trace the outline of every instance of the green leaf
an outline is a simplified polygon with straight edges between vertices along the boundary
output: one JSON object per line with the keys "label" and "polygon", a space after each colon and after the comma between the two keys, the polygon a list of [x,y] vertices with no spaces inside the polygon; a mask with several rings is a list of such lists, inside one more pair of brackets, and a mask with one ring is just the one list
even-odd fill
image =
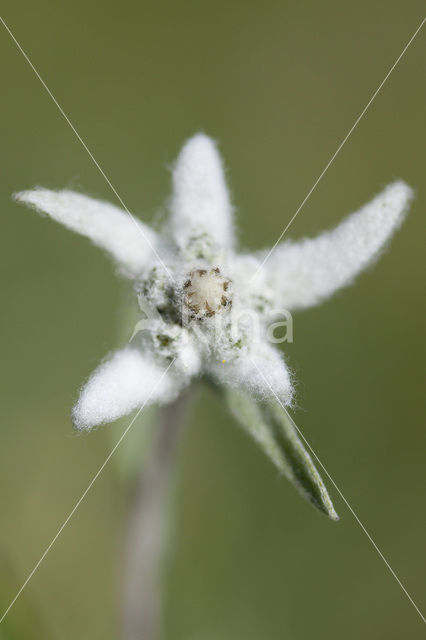
{"label": "green leaf", "polygon": [[323,481],[301,440],[290,416],[277,402],[267,401],[257,401],[244,392],[227,389],[226,396],[229,406],[234,416],[277,467],[293,484],[304,497],[321,511],[334,520],[339,519]]}

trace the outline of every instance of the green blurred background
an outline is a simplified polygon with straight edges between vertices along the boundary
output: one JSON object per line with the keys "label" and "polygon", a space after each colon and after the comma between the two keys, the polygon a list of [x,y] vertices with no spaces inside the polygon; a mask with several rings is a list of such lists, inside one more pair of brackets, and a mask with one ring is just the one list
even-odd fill
{"label": "green blurred background", "polygon": [[[169,189],[169,167],[184,140],[200,129],[219,140],[237,208],[240,243],[246,249],[272,245],[424,16],[423,1],[296,2],[263,0],[196,2],[3,1],[1,13],[128,206],[145,220],[160,215]],[[397,176],[417,189],[417,199],[405,224],[378,265],[326,305],[295,316],[295,342],[285,349],[299,380],[297,422],[419,606],[425,599],[425,449],[423,379],[425,353],[422,328],[425,307],[422,289],[424,215],[426,210],[425,159],[425,31],[421,32],[291,227],[291,238],[311,234],[336,223]],[[130,328],[123,328],[123,289],[106,258],[84,240],[12,203],[10,193],[37,185],[74,188],[114,201],[114,196],[4,29],[0,29],[0,56],[2,73],[0,202],[1,206],[1,321],[0,610],[4,610],[123,430],[123,421],[81,438],[73,433],[68,415],[82,380]],[[182,446],[177,483],[177,541],[167,574],[165,638],[169,640],[419,639],[424,635],[423,623],[335,491],[329,487],[342,520],[337,525],[314,511],[274,469],[207,390],[199,391]],[[112,460],[1,626],[0,639],[117,639],[121,541],[129,490]],[[127,447],[136,448],[143,424],[128,435]]]}

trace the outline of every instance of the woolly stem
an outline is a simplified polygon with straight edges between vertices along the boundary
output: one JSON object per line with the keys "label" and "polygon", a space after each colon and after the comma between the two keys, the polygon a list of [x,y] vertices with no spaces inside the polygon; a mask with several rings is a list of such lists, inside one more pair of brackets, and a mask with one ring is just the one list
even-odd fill
{"label": "woolly stem", "polygon": [[138,480],[129,513],[124,552],[123,607],[123,617],[122,640],[156,640],[161,630],[161,579],[171,501],[170,490],[179,438],[182,428],[182,417],[188,401],[188,396],[180,396],[176,401],[164,408],[162,418],[158,426],[150,455]]}

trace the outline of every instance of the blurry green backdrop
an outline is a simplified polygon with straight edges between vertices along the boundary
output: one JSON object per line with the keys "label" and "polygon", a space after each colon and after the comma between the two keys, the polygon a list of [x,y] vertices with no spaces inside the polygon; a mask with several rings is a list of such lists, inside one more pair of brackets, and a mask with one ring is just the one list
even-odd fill
{"label": "blurry green backdrop", "polygon": [[[169,167],[184,140],[199,129],[218,139],[229,173],[243,248],[259,248],[273,244],[423,17],[423,1],[291,2],[286,0],[122,2],[4,0],[2,15],[128,206],[146,221],[161,213],[169,187]],[[404,179],[418,191],[408,219],[377,266],[327,304],[294,317],[294,343],[285,348],[299,381],[296,421],[420,607],[425,597],[425,447],[423,381],[425,354],[422,329],[425,307],[422,294],[424,217],[426,210],[425,157],[425,31],[418,36],[353,134],[292,225],[288,237],[316,234],[365,202],[396,176]],[[0,243],[1,321],[0,608],[3,612],[124,428],[120,422],[82,438],[73,433],[68,415],[82,381],[122,334],[122,287],[106,258],[81,238],[11,202],[11,192],[39,185],[55,188],[70,187],[114,201],[113,194],[4,29],[0,27],[1,99]],[[424,634],[421,620],[329,483],[341,520],[337,525],[314,511],[275,470],[206,389],[198,394],[182,447],[177,481],[176,547],[167,572],[165,639],[174,640],[419,639]],[[0,627],[1,639],[112,640],[117,637],[121,538],[129,493],[112,460]],[[138,441],[138,429],[128,435],[127,447]]]}

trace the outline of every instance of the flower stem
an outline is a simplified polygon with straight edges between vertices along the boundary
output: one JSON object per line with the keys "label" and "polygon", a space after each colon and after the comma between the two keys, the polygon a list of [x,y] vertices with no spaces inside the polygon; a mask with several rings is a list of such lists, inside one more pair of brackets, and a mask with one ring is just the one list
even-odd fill
{"label": "flower stem", "polygon": [[156,640],[161,630],[160,625],[162,604],[160,591],[163,562],[171,501],[170,490],[179,438],[183,425],[182,419],[188,400],[188,395],[183,395],[162,410],[162,418],[158,426],[150,455],[137,482],[129,513],[124,553],[123,606],[122,640]]}

